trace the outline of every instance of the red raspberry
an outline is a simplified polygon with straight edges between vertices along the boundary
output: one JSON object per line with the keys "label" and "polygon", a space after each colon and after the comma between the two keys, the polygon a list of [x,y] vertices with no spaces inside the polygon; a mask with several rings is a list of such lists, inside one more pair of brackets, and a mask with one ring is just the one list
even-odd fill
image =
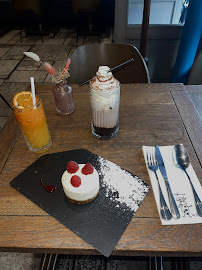
{"label": "red raspberry", "polygon": [[77,187],[79,187],[81,184],[81,178],[79,176],[75,175],[71,177],[71,182],[72,186]]}
{"label": "red raspberry", "polygon": [[85,175],[92,174],[94,170],[94,169],[91,163],[87,163],[82,169],[82,173]]}
{"label": "red raspberry", "polygon": [[66,170],[70,173],[72,174],[73,173],[77,172],[79,168],[78,164],[74,161],[69,161],[66,167]]}

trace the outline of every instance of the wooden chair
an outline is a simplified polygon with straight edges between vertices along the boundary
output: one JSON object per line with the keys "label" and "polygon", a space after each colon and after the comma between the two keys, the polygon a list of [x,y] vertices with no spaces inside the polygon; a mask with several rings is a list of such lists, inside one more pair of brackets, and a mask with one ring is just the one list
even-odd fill
{"label": "wooden chair", "polygon": [[69,83],[79,84],[92,78],[96,73],[98,67],[102,65],[106,65],[112,68],[134,57],[134,61],[118,69],[113,72],[114,76],[123,84],[128,83],[150,83],[149,71],[145,62],[143,58],[137,48],[131,45],[125,44],[93,44],[89,45],[84,45],[77,48],[72,55],[71,59]]}
{"label": "wooden chair", "polygon": [[188,80],[188,85],[202,85],[202,49],[196,57],[192,67],[191,70]]}

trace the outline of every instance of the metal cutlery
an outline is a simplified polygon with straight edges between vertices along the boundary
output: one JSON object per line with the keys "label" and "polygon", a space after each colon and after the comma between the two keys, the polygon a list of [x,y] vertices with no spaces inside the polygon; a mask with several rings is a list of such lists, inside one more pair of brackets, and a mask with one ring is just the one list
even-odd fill
{"label": "metal cutlery", "polygon": [[158,176],[156,172],[158,169],[158,165],[157,161],[155,157],[155,151],[153,150],[148,150],[147,153],[146,160],[148,168],[154,172],[157,180],[159,191],[160,209],[160,214],[163,220],[169,220],[173,217],[172,216],[164,198],[159,181]]}
{"label": "metal cutlery", "polygon": [[198,196],[192,183],[190,178],[189,174],[188,174],[186,169],[189,167],[190,163],[190,159],[188,153],[185,148],[182,144],[177,144],[179,145],[175,145],[173,151],[173,159],[176,166],[177,166],[185,172],[189,180],[189,182],[191,186],[195,202],[196,208],[196,210],[199,216],[202,217],[202,203]]}
{"label": "metal cutlery", "polygon": [[180,214],[175,201],[170,185],[168,179],[165,167],[161,153],[158,145],[157,144],[155,148],[156,150],[156,157],[158,162],[159,168],[163,177],[165,181],[169,201],[171,213],[173,217],[173,218],[178,219],[180,218]]}

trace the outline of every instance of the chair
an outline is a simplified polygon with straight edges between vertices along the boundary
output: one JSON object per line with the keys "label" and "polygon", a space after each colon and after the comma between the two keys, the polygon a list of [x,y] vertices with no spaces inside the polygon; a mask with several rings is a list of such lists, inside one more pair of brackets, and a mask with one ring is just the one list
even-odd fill
{"label": "chair", "polygon": [[[11,0],[13,7],[16,12],[20,17],[21,18],[23,18],[26,12],[29,16],[32,12],[36,17],[39,29],[40,35],[42,41],[43,43],[42,28],[41,21],[42,13],[42,9],[41,0]],[[20,25],[20,40],[22,43],[22,28]]]}
{"label": "chair", "polygon": [[114,76],[123,84],[128,83],[150,83],[149,71],[145,62],[143,58],[136,47],[126,44],[91,44],[89,45],[83,45],[77,48],[72,55],[71,59],[69,83],[73,83],[78,84],[88,80],[95,76],[98,67],[102,65],[106,65],[112,68],[134,57],[134,61],[118,69],[113,72]]}
{"label": "chair", "polygon": [[196,57],[192,67],[191,70],[188,80],[188,83],[186,84],[193,85],[202,85],[202,49]]}
{"label": "chair", "polygon": [[[82,15],[88,19],[88,28],[90,29],[83,29],[83,23],[81,28],[81,23],[80,23],[76,26],[77,30],[77,35],[76,44],[78,40],[78,36],[80,32],[85,32],[85,35],[92,33],[93,27],[95,24],[96,18],[97,18],[101,8],[101,0],[84,0],[86,1],[80,0],[72,0],[72,6],[73,12],[80,20],[81,15]],[[96,28],[97,35],[99,40],[99,33]]]}

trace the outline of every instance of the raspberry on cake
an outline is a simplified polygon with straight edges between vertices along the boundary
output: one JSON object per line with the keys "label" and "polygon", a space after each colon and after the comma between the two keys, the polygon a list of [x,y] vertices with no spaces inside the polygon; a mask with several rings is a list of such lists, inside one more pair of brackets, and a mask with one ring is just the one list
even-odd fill
{"label": "raspberry on cake", "polygon": [[83,164],[79,164],[74,161],[70,161],[67,165],[66,170],[63,174],[61,179],[64,192],[67,197],[71,202],[79,204],[84,204],[90,202],[95,199],[98,195],[99,191],[99,176],[97,170],[93,167],[91,163]]}
{"label": "raspberry on cake", "polygon": [[66,170],[70,173],[75,173],[79,168],[78,164],[74,161],[69,161],[66,167]]}
{"label": "raspberry on cake", "polygon": [[82,173],[86,175],[91,174],[93,173],[94,169],[94,168],[91,163],[87,163],[82,169]]}
{"label": "raspberry on cake", "polygon": [[77,187],[79,187],[81,184],[81,178],[79,176],[75,175],[74,174],[71,178],[71,182],[72,186]]}

